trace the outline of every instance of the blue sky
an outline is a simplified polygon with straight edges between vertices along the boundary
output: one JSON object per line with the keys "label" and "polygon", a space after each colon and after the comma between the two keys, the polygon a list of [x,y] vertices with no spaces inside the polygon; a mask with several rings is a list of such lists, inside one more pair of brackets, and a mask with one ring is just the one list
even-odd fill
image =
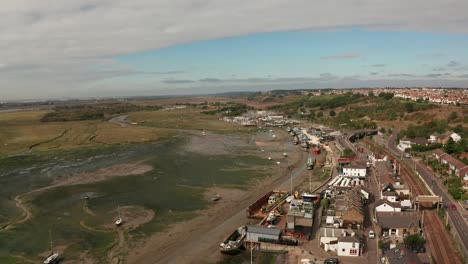
{"label": "blue sky", "polygon": [[[407,77],[416,78],[435,78],[424,76],[432,74],[446,74],[440,77],[455,77],[468,74],[468,35],[463,34],[373,31],[361,29],[348,30],[275,32],[182,44],[167,48],[116,57],[117,62],[143,73],[112,80],[120,82],[125,81],[144,83],[162,82],[169,86],[197,86],[198,81],[205,78],[218,79],[218,87],[225,79],[232,83],[237,79],[259,78],[264,79],[295,78],[314,78],[327,74],[340,78],[351,77],[365,79],[374,79]],[[152,72],[173,72],[173,74],[147,74]]]}
{"label": "blue sky", "polygon": [[466,16],[468,1],[412,0],[377,1],[373,0],[279,0],[257,1],[222,0],[140,0],[126,1],[104,0],[60,0],[36,1],[21,0],[5,2],[0,10],[0,101],[12,99],[188,94],[234,91],[331,87],[336,88],[390,86],[468,87],[468,20]]}

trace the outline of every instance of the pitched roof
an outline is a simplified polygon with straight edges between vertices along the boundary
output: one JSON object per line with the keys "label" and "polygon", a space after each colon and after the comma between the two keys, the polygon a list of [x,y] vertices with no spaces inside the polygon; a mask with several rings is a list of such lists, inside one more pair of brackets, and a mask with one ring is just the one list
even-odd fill
{"label": "pitched roof", "polygon": [[411,143],[422,145],[424,145],[428,143],[427,139],[423,137],[418,137],[411,139]]}
{"label": "pitched roof", "polygon": [[468,166],[464,164],[464,163],[453,157],[449,155],[445,155],[440,159],[446,160],[449,164],[454,166],[458,169],[462,169]]}
{"label": "pitched roof", "polygon": [[417,212],[377,212],[377,222],[381,228],[406,228],[408,229],[419,225],[420,218],[420,214]]}
{"label": "pitched roof", "polygon": [[338,239],[339,242],[348,242],[359,243],[359,239],[355,236],[340,236]]}
{"label": "pitched roof", "polygon": [[402,245],[398,245],[398,246],[389,250],[385,252],[385,255],[388,260],[389,264],[420,264],[422,263],[416,254],[411,251],[411,250],[407,249]]}
{"label": "pitched roof", "polygon": [[395,208],[401,208],[401,205],[399,203],[395,203],[391,202],[386,199],[383,199],[379,201],[375,204],[375,207],[377,207],[383,204],[387,204],[392,207]]}
{"label": "pitched roof", "polygon": [[432,151],[432,153],[440,157],[444,155],[449,155],[442,150],[440,149],[436,149]]}

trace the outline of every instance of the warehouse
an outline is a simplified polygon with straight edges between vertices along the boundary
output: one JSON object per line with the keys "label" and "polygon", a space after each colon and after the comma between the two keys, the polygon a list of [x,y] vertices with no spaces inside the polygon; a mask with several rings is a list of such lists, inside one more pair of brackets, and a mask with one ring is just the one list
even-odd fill
{"label": "warehouse", "polygon": [[260,226],[247,226],[247,239],[245,240],[252,242],[270,242],[275,243],[279,241],[280,239],[281,234],[282,230],[281,229],[273,228],[268,228]]}

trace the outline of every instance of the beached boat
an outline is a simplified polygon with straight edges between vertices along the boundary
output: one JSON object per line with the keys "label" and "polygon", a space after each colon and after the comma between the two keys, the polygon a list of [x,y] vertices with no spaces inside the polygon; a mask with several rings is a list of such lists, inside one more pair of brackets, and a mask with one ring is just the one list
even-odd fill
{"label": "beached boat", "polygon": [[206,136],[206,133],[204,129],[202,132],[202,136]]}
{"label": "beached boat", "polygon": [[212,197],[211,200],[214,201],[218,201],[221,197],[219,193],[215,193]]}
{"label": "beached boat", "polygon": [[246,237],[247,233],[247,228],[246,226],[242,226],[237,229],[225,240],[219,245],[220,251],[225,254],[237,254],[241,252],[244,248],[244,241]]}
{"label": "beached boat", "polygon": [[53,253],[42,263],[46,264],[50,264],[54,263],[58,260],[59,254],[57,253]]}
{"label": "beached boat", "polygon": [[121,216],[120,209],[118,206],[118,212],[119,216],[117,220],[115,221],[115,225],[118,226],[120,226],[123,222],[123,218]]}
{"label": "beached boat", "polygon": [[49,229],[50,246],[51,253],[47,258],[47,259],[42,262],[45,264],[50,264],[55,263],[58,259],[60,255],[58,254],[60,253],[54,253],[53,250],[52,234],[50,230]]}

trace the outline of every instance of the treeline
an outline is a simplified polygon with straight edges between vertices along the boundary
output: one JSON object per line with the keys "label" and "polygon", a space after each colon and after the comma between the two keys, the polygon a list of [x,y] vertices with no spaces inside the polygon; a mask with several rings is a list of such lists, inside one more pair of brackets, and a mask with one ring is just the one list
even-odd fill
{"label": "treeline", "polygon": [[45,114],[41,119],[42,122],[58,122],[91,120],[95,120],[104,119],[112,116],[118,114],[140,111],[155,111],[161,109],[162,107],[157,105],[147,106],[141,106],[132,104],[124,103],[108,103],[110,104],[88,105],[72,105],[55,107],[52,112]]}
{"label": "treeline", "polygon": [[235,116],[239,116],[247,112],[248,111],[253,109],[253,108],[246,105],[247,104],[235,103],[230,102],[223,105],[219,105],[219,108],[214,110],[207,111],[203,111],[202,113],[212,115],[217,114],[221,114],[224,116],[231,116],[229,117]]}
{"label": "treeline", "polygon": [[410,124],[406,130],[401,130],[399,136],[401,138],[405,136],[409,138],[421,137],[428,138],[432,134],[436,132],[440,134],[447,133],[445,132],[451,131],[455,132],[463,138],[468,138],[468,129],[464,127],[460,124],[454,127],[449,126],[448,120],[432,120],[432,121],[424,123],[420,125],[414,125]]}
{"label": "treeline", "polygon": [[294,112],[301,108],[313,108],[318,107],[322,110],[326,109],[330,109],[355,103],[365,96],[360,94],[354,94],[350,92],[343,94],[330,94],[318,96],[304,97],[300,99],[290,103],[284,105],[278,106],[273,106],[269,108],[273,110],[278,110],[287,111],[291,112],[291,110]]}

